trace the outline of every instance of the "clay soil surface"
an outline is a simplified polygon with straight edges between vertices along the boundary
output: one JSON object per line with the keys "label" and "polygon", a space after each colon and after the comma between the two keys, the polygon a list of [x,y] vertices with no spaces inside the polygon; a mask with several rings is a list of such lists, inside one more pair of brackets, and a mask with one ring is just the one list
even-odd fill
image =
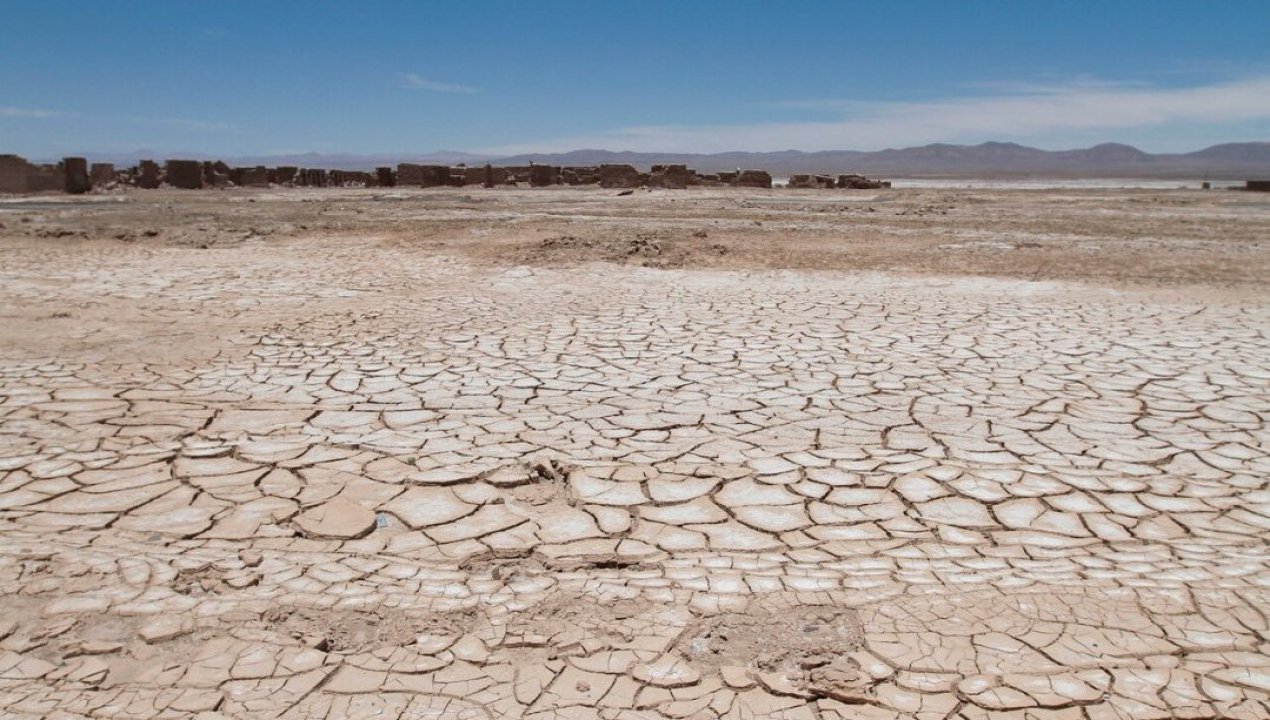
{"label": "clay soil surface", "polygon": [[0,676],[0,718],[644,719],[687,718],[1079,720],[1270,717],[1270,196],[1238,192],[1096,190],[680,191],[477,189],[138,191],[112,195],[0,198]]}

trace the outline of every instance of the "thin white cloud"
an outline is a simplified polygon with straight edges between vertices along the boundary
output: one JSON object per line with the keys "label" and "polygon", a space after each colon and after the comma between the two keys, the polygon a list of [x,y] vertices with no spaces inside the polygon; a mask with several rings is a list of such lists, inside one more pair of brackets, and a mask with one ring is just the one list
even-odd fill
{"label": "thin white cloud", "polygon": [[0,106],[0,117],[25,118],[46,118],[59,116],[63,114],[59,111],[40,109],[5,106]]}
{"label": "thin white cloud", "polygon": [[427,79],[415,73],[401,73],[399,76],[400,86],[406,89],[445,93],[472,94],[479,92],[477,88],[465,85],[439,82]]}
{"label": "thin white cloud", "polygon": [[800,108],[834,112],[839,118],[823,121],[796,121],[741,125],[697,126],[633,126],[600,133],[484,150],[491,153],[556,152],[589,147],[637,151],[694,152],[857,149],[866,150],[940,142],[978,142],[986,140],[1034,140],[1082,132],[1118,132],[1176,127],[1206,128],[1250,121],[1270,121],[1270,75],[1208,85],[1178,88],[1156,88],[1130,84],[1109,84],[1085,79],[1065,85],[1030,86],[990,93],[912,102],[817,101],[801,104]]}
{"label": "thin white cloud", "polygon": [[1076,90],[1113,90],[1150,89],[1151,85],[1145,82],[1111,81],[1089,76],[1079,76],[1065,79],[1052,78],[1047,81],[1041,78],[1029,81],[1013,80],[978,81],[963,83],[959,86],[976,91],[1001,95],[1018,94],[1066,94]]}
{"label": "thin white cloud", "polygon": [[232,130],[238,128],[238,124],[182,118],[157,116],[146,116],[126,115],[119,118],[128,122],[167,125],[206,131],[217,131]]}
{"label": "thin white cloud", "polygon": [[[206,131],[219,131],[237,129],[238,124],[174,117],[139,115],[118,115],[97,113],[91,116],[103,120],[117,120],[132,123],[166,125]],[[83,113],[7,106],[0,106],[0,117],[32,119],[63,118],[83,118],[89,116]]]}

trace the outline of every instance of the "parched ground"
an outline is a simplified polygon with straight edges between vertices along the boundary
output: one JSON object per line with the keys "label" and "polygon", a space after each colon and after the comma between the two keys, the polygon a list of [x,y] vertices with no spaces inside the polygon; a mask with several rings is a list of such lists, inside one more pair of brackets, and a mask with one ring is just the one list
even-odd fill
{"label": "parched ground", "polygon": [[0,200],[0,718],[442,718],[1131,719],[1270,718],[1270,196],[1230,192],[897,190],[893,192],[462,190],[158,192]]}

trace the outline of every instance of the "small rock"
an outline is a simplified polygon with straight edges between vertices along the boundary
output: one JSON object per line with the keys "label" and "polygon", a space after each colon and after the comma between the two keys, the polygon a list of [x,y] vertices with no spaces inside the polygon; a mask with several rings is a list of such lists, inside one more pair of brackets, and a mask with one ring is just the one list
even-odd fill
{"label": "small rock", "polygon": [[720,672],[724,683],[729,687],[734,689],[743,690],[753,687],[756,683],[744,667],[738,666],[725,666],[720,668]]}
{"label": "small rock", "polygon": [[651,663],[643,663],[635,666],[632,671],[633,677],[640,682],[662,688],[675,688],[693,685],[700,680],[700,673],[681,658],[670,654],[664,654]]}
{"label": "small rock", "polygon": [[416,640],[416,650],[421,653],[431,655],[445,650],[452,646],[456,641],[456,637],[452,635],[430,634],[420,634]]}
{"label": "small rock", "polygon": [[784,672],[758,673],[758,682],[769,692],[776,695],[810,699],[812,695],[796,685]]}
{"label": "small rock", "polygon": [[337,497],[327,502],[310,509],[295,518],[294,523],[307,537],[316,538],[349,539],[363,537],[371,532],[375,525],[375,512],[342,497]]}
{"label": "small rock", "polygon": [[140,629],[139,636],[146,642],[152,644],[170,640],[189,633],[194,629],[194,622],[188,618],[169,616],[163,616],[149,622]]}
{"label": "small rock", "polygon": [[241,589],[253,586],[258,585],[261,579],[259,575],[254,573],[248,573],[228,578],[223,582],[230,587],[236,589]]}
{"label": "small rock", "polygon": [[482,641],[471,635],[465,635],[449,648],[456,658],[467,662],[482,663],[488,659],[489,651]]}
{"label": "small rock", "polygon": [[118,642],[99,640],[86,640],[80,643],[76,651],[80,655],[94,655],[114,653],[122,649],[123,645]]}

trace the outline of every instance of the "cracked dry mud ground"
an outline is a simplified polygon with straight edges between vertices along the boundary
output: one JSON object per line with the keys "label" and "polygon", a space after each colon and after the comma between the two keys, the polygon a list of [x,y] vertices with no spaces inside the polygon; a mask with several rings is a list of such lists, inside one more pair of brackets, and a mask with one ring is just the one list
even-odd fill
{"label": "cracked dry mud ground", "polygon": [[369,193],[134,193],[123,203],[42,200],[0,203],[0,717],[13,718],[930,718],[1269,718],[1270,356],[1265,200],[1234,194],[901,192],[874,196],[879,212],[825,214],[823,193],[643,193],[624,206],[600,191]]}

